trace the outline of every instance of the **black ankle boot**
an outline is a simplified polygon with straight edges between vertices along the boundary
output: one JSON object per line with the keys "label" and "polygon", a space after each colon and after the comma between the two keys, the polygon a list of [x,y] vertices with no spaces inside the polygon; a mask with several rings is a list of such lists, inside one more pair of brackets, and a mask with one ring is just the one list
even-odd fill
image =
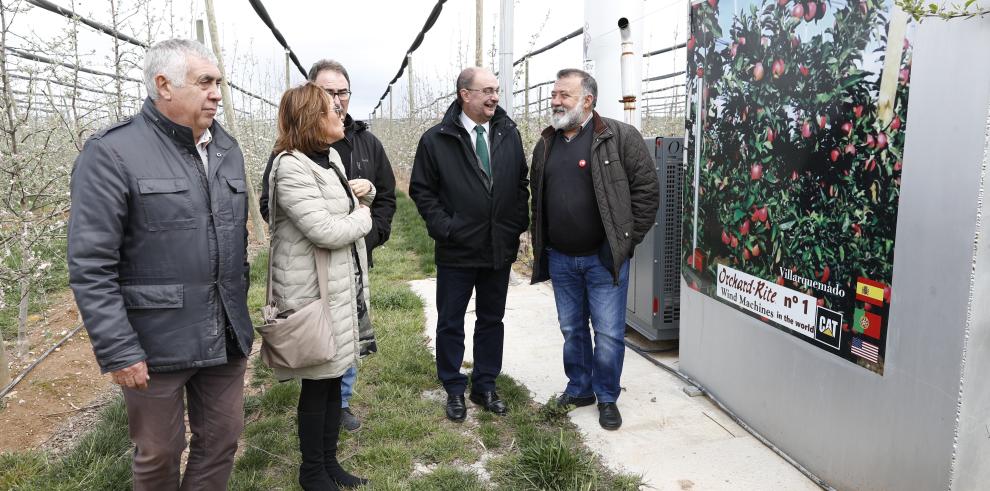
{"label": "black ankle boot", "polygon": [[325,468],[330,478],[335,484],[341,488],[352,488],[370,483],[367,479],[361,478],[353,475],[344,470],[340,465],[338,461],[334,458],[333,460],[324,460]]}
{"label": "black ankle boot", "polygon": [[338,487],[330,478],[324,466],[324,437],[326,412],[307,412],[297,411],[298,423],[299,447],[302,459],[299,471],[299,483],[304,491],[339,491]]}
{"label": "black ankle boot", "polygon": [[337,449],[339,437],[340,425],[340,414],[339,401],[337,401],[336,409],[328,408],[324,422],[325,426],[323,436],[323,460],[324,468],[331,481],[337,486],[341,488],[351,488],[368,484],[368,480],[353,475],[345,471],[340,465],[337,459]]}

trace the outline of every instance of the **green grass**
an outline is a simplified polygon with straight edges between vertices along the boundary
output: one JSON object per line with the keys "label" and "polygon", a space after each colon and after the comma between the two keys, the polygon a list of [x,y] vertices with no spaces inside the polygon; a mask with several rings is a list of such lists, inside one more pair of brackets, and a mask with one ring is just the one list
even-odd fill
{"label": "green grass", "polygon": [[[371,269],[372,311],[380,352],[363,361],[351,406],[363,422],[358,432],[341,434],[340,455],[345,468],[372,481],[368,489],[458,490],[505,489],[576,489],[609,490],[638,489],[638,478],[611,474],[584,446],[562,407],[533,404],[525,388],[506,376],[497,377],[497,388],[511,409],[508,417],[497,417],[485,412],[471,411],[478,423],[454,424],[445,419],[441,402],[424,397],[425,392],[443,393],[436,377],[434,359],[423,333],[425,323],[422,300],[409,289],[407,281],[434,275],[433,244],[409,199],[400,195],[391,240],[375,251],[375,268]],[[256,400],[248,399],[249,418],[255,417],[245,434],[249,443],[282,449],[283,460],[247,450],[237,463],[234,482],[238,489],[296,488],[294,480],[298,458],[293,427],[285,424],[293,421],[295,385],[275,383],[256,363],[252,384],[265,390]],[[468,468],[487,451],[495,456],[487,465],[494,482],[484,483]],[[432,472],[413,476],[416,465],[433,467]],[[261,440],[273,437],[283,430],[281,445]],[[264,285],[260,278],[254,285]]]}
{"label": "green grass", "polygon": [[18,490],[50,490],[54,491],[87,490],[124,490],[130,488],[131,468],[131,446],[127,432],[127,418],[122,399],[118,398],[101,412],[98,423],[68,454],[57,460],[36,452],[0,455],[0,489]]}
{"label": "green grass", "polygon": [[[380,352],[363,360],[351,406],[362,421],[362,428],[355,433],[342,432],[338,456],[346,469],[371,481],[370,490],[515,490],[538,489],[561,490],[633,490],[640,486],[637,477],[612,474],[585,448],[564,409],[532,402],[525,388],[506,375],[498,376],[496,386],[509,407],[509,416],[499,417],[471,408],[472,420],[461,424],[449,422],[445,417],[442,402],[426,395],[444,393],[436,377],[434,359],[423,333],[425,320],[422,301],[410,289],[406,282],[434,274],[432,243],[409,199],[400,195],[391,240],[375,252],[376,267],[371,271],[372,313]],[[300,386],[294,382],[278,383],[257,356],[252,357],[248,395],[245,399],[246,426],[241,454],[235,463],[230,490],[297,490],[298,454],[295,413]],[[128,489],[130,455],[123,406],[119,402],[109,409],[99,424],[71,454],[57,461],[37,452],[0,456],[0,489],[111,490]],[[253,263],[249,304],[254,315],[263,305],[267,259],[263,253]],[[486,482],[470,467],[485,455],[491,482]]]}

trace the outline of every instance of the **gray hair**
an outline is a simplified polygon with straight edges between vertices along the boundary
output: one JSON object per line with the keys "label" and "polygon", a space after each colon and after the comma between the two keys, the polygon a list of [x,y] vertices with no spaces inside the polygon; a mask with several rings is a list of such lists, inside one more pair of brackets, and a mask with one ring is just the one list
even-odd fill
{"label": "gray hair", "polygon": [[163,75],[173,85],[177,87],[184,86],[188,68],[187,57],[192,56],[207,60],[215,65],[217,61],[215,55],[202,44],[192,40],[176,38],[163,41],[157,43],[147,50],[144,65],[144,80],[149,96],[152,100],[157,100],[159,96],[155,79],[156,75]]}
{"label": "gray hair", "polygon": [[597,94],[598,92],[597,83],[593,76],[582,70],[574,68],[567,68],[557,72],[556,78],[559,79],[571,77],[579,77],[581,80],[581,85],[584,95],[592,94],[592,108],[595,108],[597,104]]}
{"label": "gray hair", "polygon": [[314,82],[319,74],[321,72],[327,70],[337,72],[343,76],[347,82],[348,86],[351,84],[347,70],[345,69],[343,65],[335,60],[329,59],[322,59],[313,64],[308,73],[307,77],[309,81]]}

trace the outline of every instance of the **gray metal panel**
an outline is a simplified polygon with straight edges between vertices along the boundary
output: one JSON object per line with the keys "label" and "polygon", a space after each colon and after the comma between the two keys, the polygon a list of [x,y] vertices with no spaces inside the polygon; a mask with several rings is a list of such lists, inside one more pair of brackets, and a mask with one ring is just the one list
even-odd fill
{"label": "gray metal panel", "polygon": [[[974,244],[987,139],[990,98],[990,57],[981,55],[980,46],[990,46],[990,20],[975,19],[921,23],[916,34],[901,197],[899,210],[885,371],[882,377],[799,340],[719,302],[687,288],[682,289],[683,326],[680,345],[680,369],[697,380],[750,425],[816,475],[840,489],[934,490],[948,488],[959,407],[963,415],[953,489],[982,489],[990,479],[986,423],[990,418],[990,401],[985,380],[990,368],[987,346],[990,341],[990,291],[987,252],[982,250],[980,266],[974,270]],[[960,378],[964,349],[968,354],[961,401]],[[977,307],[970,322],[966,322],[970,306]],[[972,304],[970,277],[976,275]]]}
{"label": "gray metal panel", "polygon": [[[990,173],[990,94],[990,62],[984,48],[990,45],[990,18],[984,17],[981,21],[962,23],[938,23],[931,27],[931,37],[944,40],[931,56],[941,79],[952,80],[948,93],[958,89],[961,94],[943,99],[943,114],[941,123],[949,138],[942,146],[924,149],[930,161],[956,166],[957,161],[940,154],[941,147],[958,148],[960,162],[968,163],[970,158],[980,159],[979,180],[973,175],[974,185],[979,185],[980,215],[975,233],[978,241],[966,244],[976,250],[973,267],[966,279],[971,291],[968,322],[964,333],[963,370],[959,391],[960,401],[956,433],[956,454],[952,464],[952,490],[987,489],[990,479],[990,385],[986,382],[990,371],[990,238],[988,232],[988,207],[986,192],[987,180]],[[933,219],[940,220],[942,215],[936,206],[930,212]],[[966,49],[952,49],[961,39],[967,40]],[[990,1],[984,0],[976,3],[990,9]],[[981,140],[985,142],[981,151],[977,145]],[[978,62],[972,59],[974,54],[981,58]]]}
{"label": "gray metal panel", "polygon": [[[683,173],[681,163],[683,138],[645,138],[646,144],[654,150],[656,170],[660,184],[660,204],[655,223],[642,242],[637,247],[630,266],[630,282],[626,316],[628,324],[652,341],[677,339],[679,327],[679,282],[680,215]],[[658,303],[658,312],[654,313],[654,297]]]}

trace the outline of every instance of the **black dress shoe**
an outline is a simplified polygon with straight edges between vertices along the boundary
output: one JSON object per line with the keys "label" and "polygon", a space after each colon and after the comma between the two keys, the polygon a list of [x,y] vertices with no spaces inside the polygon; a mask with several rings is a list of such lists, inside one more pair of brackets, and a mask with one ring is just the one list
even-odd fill
{"label": "black dress shoe", "polygon": [[622,423],[622,419],[616,403],[599,403],[598,408],[600,413],[599,422],[602,428],[609,430],[615,430],[619,429]]}
{"label": "black dress shoe", "polygon": [[563,408],[568,406],[583,407],[596,403],[596,398],[594,395],[583,397],[575,397],[570,395],[565,392],[558,397],[556,401],[557,405]]}
{"label": "black dress shoe", "polygon": [[447,418],[453,421],[463,421],[466,416],[466,404],[463,394],[456,395],[452,394],[448,394],[448,397],[446,405],[446,414]]}
{"label": "black dress shoe", "polygon": [[505,403],[495,391],[476,393],[472,391],[470,394],[470,400],[474,403],[482,406],[484,410],[491,412],[498,415],[504,415],[507,411],[507,407]]}

